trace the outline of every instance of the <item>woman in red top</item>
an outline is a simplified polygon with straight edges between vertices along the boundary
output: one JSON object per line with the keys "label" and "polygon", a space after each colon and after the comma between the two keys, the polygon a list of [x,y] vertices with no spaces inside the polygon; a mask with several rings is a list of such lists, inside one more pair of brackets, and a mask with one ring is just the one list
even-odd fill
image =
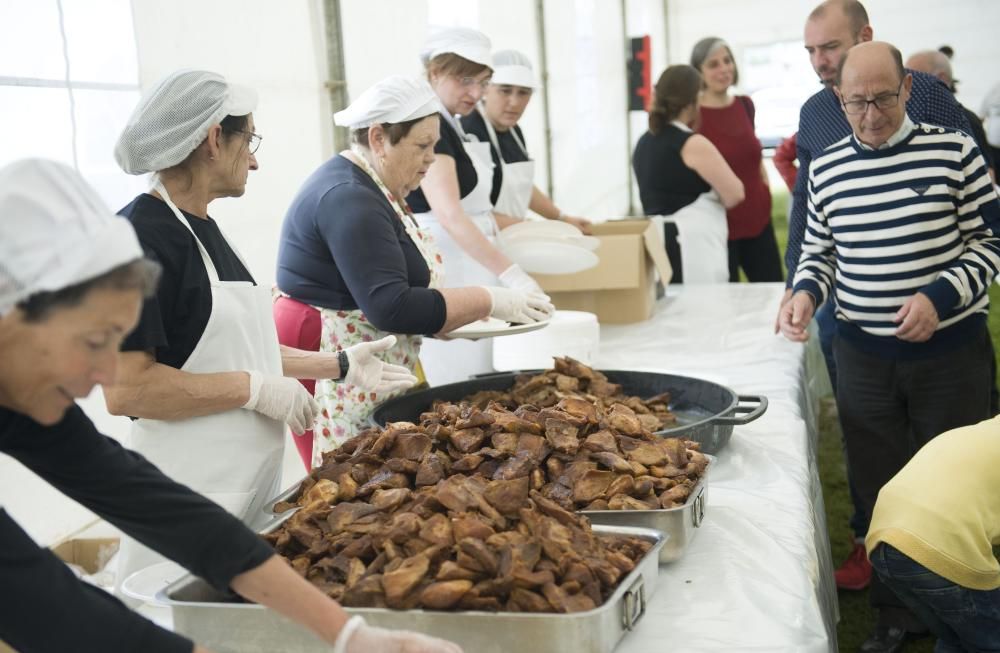
{"label": "woman in red top", "polygon": [[766,172],[763,166],[762,148],[754,130],[754,107],[750,97],[730,94],[730,88],[738,82],[738,71],[730,48],[721,38],[707,37],[697,43],[692,52],[691,63],[702,75],[704,81],[701,103],[699,132],[715,145],[745,187],[745,201],[727,211],[730,283],[738,281],[741,267],[750,282],[777,282],[783,280],[780,255],[771,221],[771,197]]}

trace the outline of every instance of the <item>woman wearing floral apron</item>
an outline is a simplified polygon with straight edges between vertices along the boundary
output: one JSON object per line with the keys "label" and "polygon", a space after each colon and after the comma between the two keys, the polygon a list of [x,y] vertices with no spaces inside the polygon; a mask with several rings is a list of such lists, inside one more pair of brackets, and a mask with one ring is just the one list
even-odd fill
{"label": "woman wearing floral apron", "polygon": [[[438,99],[441,122],[440,139],[435,147],[437,158],[418,188],[407,199],[419,222],[431,229],[445,262],[444,287],[458,287],[473,284],[497,284],[529,292],[544,294],[535,281],[496,247],[497,222],[490,197],[494,177],[489,142],[478,142],[466,135],[458,118],[474,111],[493,73],[489,39],[483,33],[467,28],[434,29],[421,54],[428,80]],[[476,342],[446,343],[427,343],[422,361],[428,380],[434,385],[464,380],[472,375],[492,371],[492,348],[489,339]]]}
{"label": "woman wearing floral apron", "polygon": [[[441,129],[437,99],[425,81],[392,76],[367,90],[351,106],[335,115],[336,123],[351,129],[353,148],[330,159],[308,178],[291,205],[282,228],[277,275],[281,295],[274,306],[280,339],[284,344],[300,345],[300,338],[316,337],[304,326],[319,319],[318,350],[332,352],[394,333],[400,344],[386,355],[386,360],[417,372],[423,335],[444,334],[470,322],[490,316],[517,322],[544,320],[553,309],[544,296],[507,288],[483,286],[441,289],[439,279],[450,263],[438,250],[430,233],[420,226],[401,198],[418,186],[434,160],[434,147]],[[314,392],[322,410],[314,425],[313,442],[299,442],[304,463],[316,463],[322,455],[362,429],[377,405],[397,394],[362,391],[351,386],[318,381]]]}

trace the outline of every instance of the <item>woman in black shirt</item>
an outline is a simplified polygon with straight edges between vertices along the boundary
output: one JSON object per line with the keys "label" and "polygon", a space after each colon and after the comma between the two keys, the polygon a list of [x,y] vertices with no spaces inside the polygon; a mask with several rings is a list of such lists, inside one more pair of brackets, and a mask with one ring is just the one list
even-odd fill
{"label": "woman in black shirt", "polygon": [[716,147],[704,136],[693,132],[700,115],[699,98],[702,82],[700,73],[688,64],[667,67],[656,83],[649,117],[649,131],[640,137],[633,154],[633,163],[644,213],[649,216],[665,216],[665,235],[667,252],[674,270],[674,283],[725,283],[729,281],[726,209],[743,201],[744,193],[743,184],[730,168]]}
{"label": "woman in black shirt", "polygon": [[[146,259],[130,223],[114,216],[74,170],[55,162],[26,159],[0,170],[0,301],[0,443],[0,452],[10,455],[65,494],[140,541],[170,557],[221,590],[231,589],[298,622],[327,642],[352,653],[373,650],[402,651],[404,646],[423,643],[426,653],[455,653],[456,646],[408,633],[369,628],[296,573],[257,536],[213,502],[170,479],[141,456],[100,434],[74,401],[114,378],[122,339],[136,324],[143,298],[153,294],[159,267]],[[208,653],[187,639],[152,624],[106,592],[82,582],[47,549],[41,548],[0,508],[0,639],[23,652],[141,651],[151,653]]]}
{"label": "woman in black shirt", "polygon": [[493,75],[479,106],[460,120],[464,130],[481,142],[489,143],[493,166],[491,198],[498,224],[501,229],[526,217],[529,208],[546,219],[560,220],[573,225],[586,233],[590,223],[585,219],[567,216],[534,183],[534,163],[529,157],[522,132],[518,124],[538,85],[529,59],[521,52],[514,50],[504,50],[493,53]]}

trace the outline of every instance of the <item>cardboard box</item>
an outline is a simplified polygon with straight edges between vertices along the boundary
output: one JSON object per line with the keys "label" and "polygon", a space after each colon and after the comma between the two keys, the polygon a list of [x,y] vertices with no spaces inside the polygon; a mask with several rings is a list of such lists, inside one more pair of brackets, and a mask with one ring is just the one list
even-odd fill
{"label": "cardboard box", "polygon": [[[66,540],[50,548],[55,555],[65,562],[78,566],[91,575],[101,571],[110,559],[117,551],[119,547],[119,538],[84,538]],[[0,641],[0,653],[18,653],[13,648]]]}
{"label": "cardboard box", "polygon": [[569,275],[532,275],[550,296],[558,309],[585,311],[597,314],[600,323],[618,324],[642,321],[650,318],[655,304],[657,277],[666,286],[672,277],[672,270],[665,251],[662,234],[657,223],[646,219],[626,219],[593,224],[592,233],[602,241],[596,252],[601,262],[593,268]]}

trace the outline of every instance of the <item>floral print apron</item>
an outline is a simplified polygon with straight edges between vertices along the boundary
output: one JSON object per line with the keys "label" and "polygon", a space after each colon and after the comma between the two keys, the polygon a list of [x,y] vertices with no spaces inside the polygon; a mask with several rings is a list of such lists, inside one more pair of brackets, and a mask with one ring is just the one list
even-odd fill
{"label": "floral print apron", "polygon": [[[402,392],[383,395],[372,392],[365,392],[355,386],[329,379],[317,380],[315,397],[321,409],[314,426],[313,468],[320,463],[322,453],[333,449],[366,427],[368,418],[378,405]],[[358,343],[377,340],[390,334],[376,329],[367,319],[361,310],[339,310],[315,307],[321,314],[322,327],[320,351],[336,352]],[[406,232],[423,256],[430,273],[429,288],[439,287],[442,275],[442,260],[430,233],[418,225],[408,207],[390,191],[360,153],[354,149],[351,161],[367,173],[376,184],[403,224]],[[403,365],[421,377],[418,357],[422,341],[419,335],[394,334],[397,338],[397,345],[383,354],[383,360],[388,363]]]}

